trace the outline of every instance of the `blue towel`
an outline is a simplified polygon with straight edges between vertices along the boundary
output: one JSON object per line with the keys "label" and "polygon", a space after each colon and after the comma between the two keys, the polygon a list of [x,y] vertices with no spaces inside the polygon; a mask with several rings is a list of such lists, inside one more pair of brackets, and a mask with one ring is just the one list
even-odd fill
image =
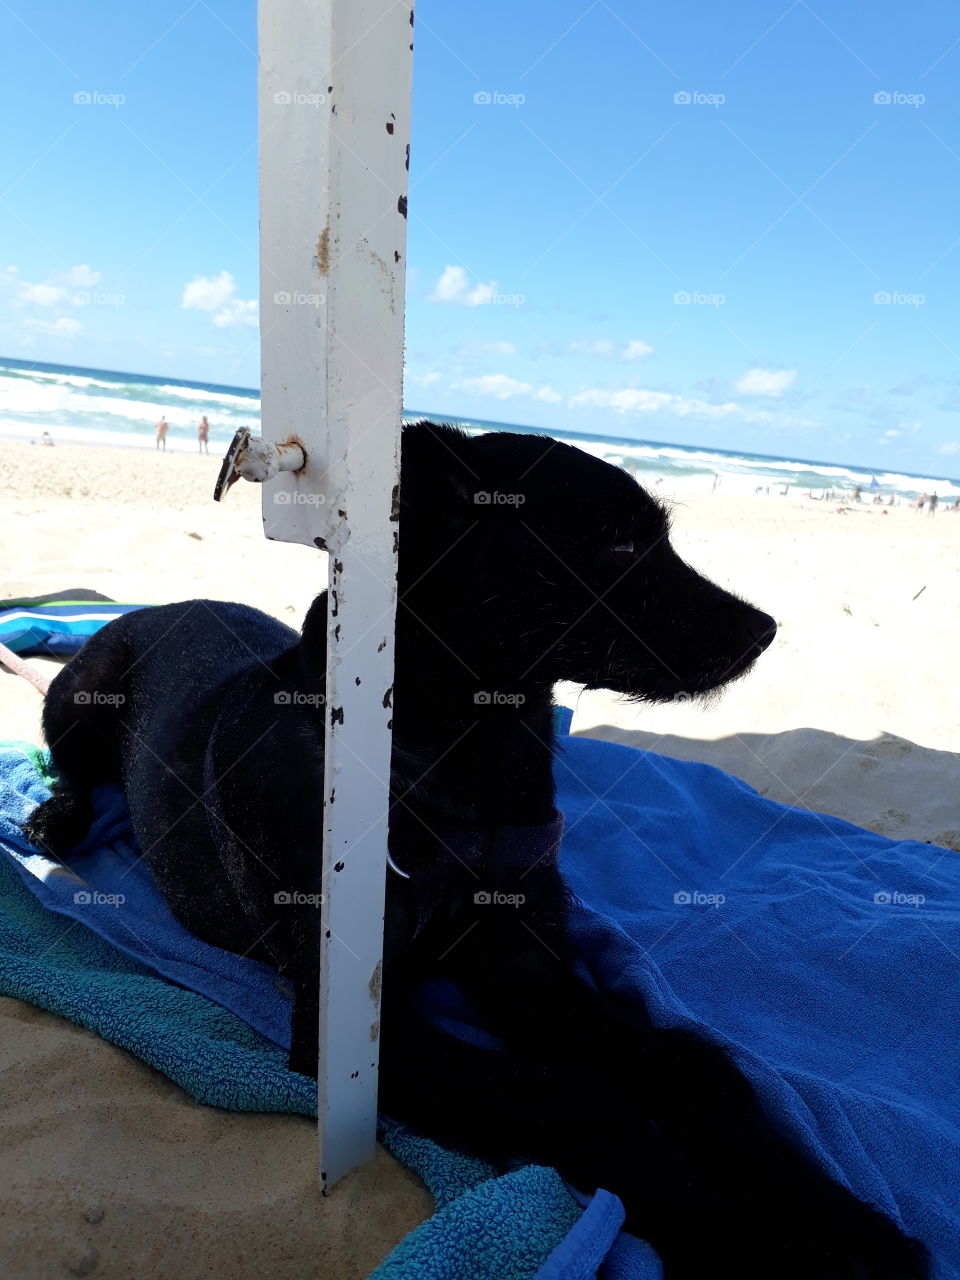
{"label": "blue towel", "polygon": [[[831,818],[774,804],[719,770],[586,739],[564,738],[556,766],[558,803],[567,821],[561,852],[563,872],[582,901],[572,920],[580,952],[599,984],[640,993],[656,1024],[704,1028],[727,1044],[772,1111],[835,1177],[877,1204],[932,1248],[938,1280],[960,1278],[960,1209],[950,1196],[960,1164],[960,1125],[954,1047],[960,1010],[960,864],[955,854],[921,843],[891,841]],[[414,1262],[407,1274],[431,1278],[457,1274],[440,1242],[472,1229],[472,1196],[482,1196],[499,1228],[498,1240],[484,1241],[471,1275],[506,1274],[496,1249],[536,1225],[536,1257],[513,1254],[519,1274],[573,1280],[594,1276],[656,1280],[659,1266],[648,1247],[617,1231],[618,1202],[598,1192],[567,1232],[562,1211],[573,1212],[556,1175],[530,1168],[472,1184],[399,1246]],[[263,972],[249,987],[238,957],[205,958],[196,939],[182,955],[154,916],[168,949],[123,961],[123,981],[149,981],[147,970],[182,963],[220,1009],[202,1000],[219,1056],[235,1014],[277,1036],[290,1005]],[[71,902],[78,886],[58,875],[38,886],[12,821],[46,793],[30,759],[0,752],[0,840],[22,880],[64,914],[105,932],[129,906]],[[90,1025],[59,991],[49,959],[9,965],[6,944],[0,950],[0,987]],[[97,1028],[185,1083],[185,1064],[161,1065],[173,1052],[169,1042],[158,1051],[149,1034],[152,1009],[131,1015],[132,991]],[[261,1088],[270,1071],[284,1076],[280,1051],[248,1030],[248,1077],[281,1109],[307,1110],[287,1085]],[[115,796],[103,795],[100,836],[128,843]],[[184,1005],[181,1040],[204,1039],[194,1008]],[[148,922],[126,920],[128,957]],[[424,1168],[443,1168],[450,1157],[429,1143]],[[208,1102],[217,1086],[194,1078],[186,1087]],[[89,893],[111,893],[89,875],[90,860],[82,866]],[[123,1040],[114,1025],[126,1015],[137,1031]]]}
{"label": "blue towel", "polygon": [[723,1041],[756,1087],[768,1112],[777,1117],[835,1178],[878,1206],[930,1247],[939,1280],[960,1277],[960,1092],[957,1087],[956,1035],[960,1020],[960,858],[952,851],[913,841],[892,841],[841,820],[774,803],[718,769],[588,739],[566,738],[555,768],[560,804],[568,823],[561,855],[565,877],[583,903],[572,922],[581,953],[599,984],[641,995],[655,1025],[703,1029]]}

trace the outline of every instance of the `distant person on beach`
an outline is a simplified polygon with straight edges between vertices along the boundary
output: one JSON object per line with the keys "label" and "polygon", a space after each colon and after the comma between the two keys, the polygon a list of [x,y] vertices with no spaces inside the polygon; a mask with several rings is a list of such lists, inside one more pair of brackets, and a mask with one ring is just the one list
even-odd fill
{"label": "distant person on beach", "polygon": [[156,448],[160,450],[161,446],[165,452],[166,446],[166,442],[169,426],[164,416],[162,416],[156,425]]}
{"label": "distant person on beach", "polygon": [[208,445],[209,431],[209,424],[206,415],[203,415],[198,428],[198,432],[199,452],[204,452],[209,453]]}
{"label": "distant person on beach", "polygon": [[44,446],[54,446],[54,442],[49,432],[43,431],[42,435],[39,443]]}
{"label": "distant person on beach", "polygon": [[916,499],[916,509],[918,512],[922,512],[927,501],[927,496],[924,492]]}
{"label": "distant person on beach", "polygon": [[862,489],[860,485],[857,485],[854,489],[852,497],[853,501],[858,502],[858,503],[862,502]]}
{"label": "distant person on beach", "polygon": [[935,493],[929,497],[928,511],[928,515],[931,516],[936,512],[938,504],[938,497],[937,493]]}

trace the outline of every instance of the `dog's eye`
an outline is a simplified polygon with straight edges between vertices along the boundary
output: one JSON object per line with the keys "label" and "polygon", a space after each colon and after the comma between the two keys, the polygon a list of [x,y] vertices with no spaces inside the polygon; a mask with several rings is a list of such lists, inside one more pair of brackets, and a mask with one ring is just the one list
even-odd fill
{"label": "dog's eye", "polygon": [[633,554],[635,550],[635,545],[633,540],[626,540],[616,544],[612,548],[612,552],[620,554]]}

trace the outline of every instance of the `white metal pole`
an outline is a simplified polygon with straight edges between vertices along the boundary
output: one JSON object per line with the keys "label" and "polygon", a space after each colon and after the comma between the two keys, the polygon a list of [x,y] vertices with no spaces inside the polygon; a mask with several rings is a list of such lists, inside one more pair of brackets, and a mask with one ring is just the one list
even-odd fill
{"label": "white metal pole", "polygon": [[329,621],[324,795],[317,795],[317,857],[322,839],[324,893],[320,1007],[319,1132],[322,1188],[374,1154],[380,993],[396,590],[396,494],[402,402],[403,323],[413,6],[393,0],[259,0],[262,411],[264,440],[276,446],[296,440],[307,458],[301,471],[281,470],[263,489],[264,526],[267,537],[325,547],[329,552]]}

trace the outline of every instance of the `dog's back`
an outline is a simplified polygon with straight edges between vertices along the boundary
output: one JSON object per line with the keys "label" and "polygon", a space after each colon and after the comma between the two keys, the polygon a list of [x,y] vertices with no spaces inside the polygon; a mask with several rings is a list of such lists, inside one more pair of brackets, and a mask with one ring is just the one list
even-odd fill
{"label": "dog's back", "polygon": [[59,856],[67,855],[86,833],[92,815],[91,792],[98,784],[115,783],[124,787],[138,844],[172,909],[186,926],[228,949],[243,951],[256,937],[255,924],[237,915],[238,879],[249,875],[253,859],[233,857],[243,868],[231,867],[229,843],[235,807],[253,808],[260,788],[241,764],[248,744],[264,737],[287,705],[276,701],[295,645],[298,633],[253,608],[232,603],[196,600],[145,609],[120,617],[90,639],[52,683],[43,712],[44,733],[55,752],[59,777],[51,799],[36,810],[27,829],[33,842]]}

